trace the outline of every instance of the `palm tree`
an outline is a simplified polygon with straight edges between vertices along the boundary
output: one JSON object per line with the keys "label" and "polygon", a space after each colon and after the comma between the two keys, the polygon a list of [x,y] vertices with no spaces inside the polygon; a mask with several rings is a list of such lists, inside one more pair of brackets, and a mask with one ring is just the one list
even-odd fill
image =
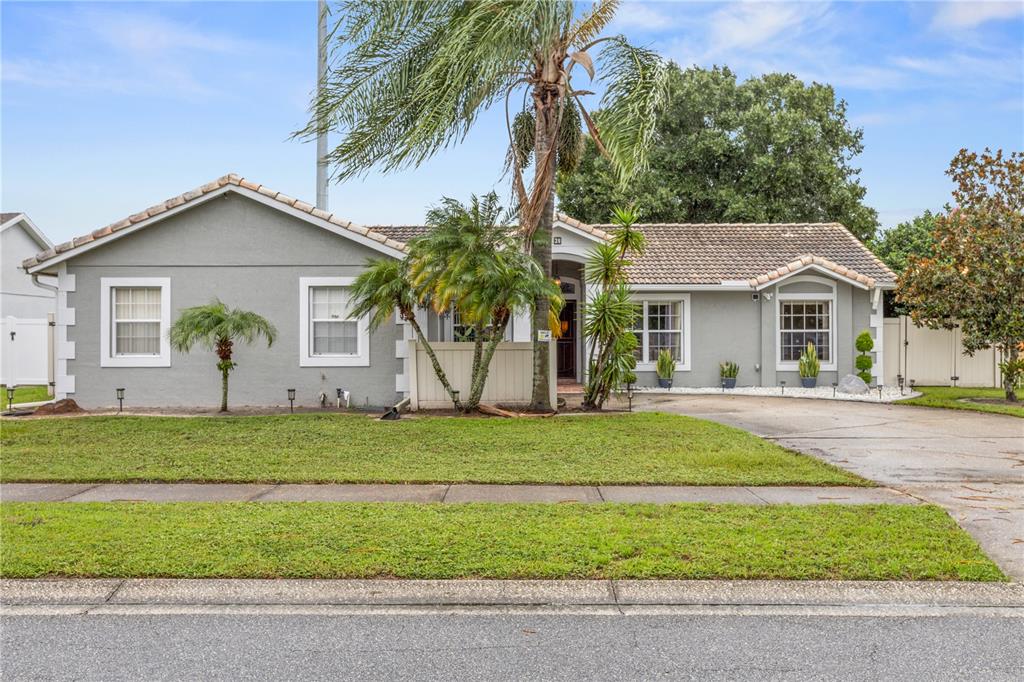
{"label": "palm tree", "polygon": [[431,362],[436,375],[457,409],[462,407],[427,337],[423,332],[416,317],[415,311],[419,302],[409,281],[408,260],[374,259],[368,262],[367,267],[356,279],[350,290],[352,298],[352,316],[356,318],[369,315],[369,329],[374,330],[391,319],[392,310],[397,308],[400,318],[410,324]]}
{"label": "palm tree", "polygon": [[553,324],[550,313],[546,324],[556,330],[561,299],[558,287],[543,272],[534,258],[518,249],[517,227],[509,224],[511,216],[503,210],[495,193],[491,192],[482,198],[472,196],[467,206],[447,197],[428,213],[427,222],[432,228],[426,235],[410,242],[410,274],[413,288],[420,302],[430,302],[440,315],[457,309],[464,323],[472,325],[473,355],[470,396],[461,408],[467,412],[477,409],[488,374],[490,362],[516,310],[529,309],[538,296],[553,304]]}
{"label": "palm tree", "polygon": [[[336,181],[362,175],[376,168],[387,172],[419,165],[440,150],[464,139],[479,117],[494,104],[504,104],[510,142],[508,160],[514,194],[519,206],[522,247],[537,258],[545,275],[552,275],[550,247],[556,173],[571,171],[579,155],[583,126],[616,168],[623,183],[647,165],[647,151],[655,133],[655,115],[665,97],[667,73],[664,62],[650,50],[630,46],[622,36],[600,36],[614,15],[620,0],[600,0],[580,14],[571,0],[397,0],[386,2],[344,0],[336,4],[339,17],[329,38],[335,42],[326,76],[320,81],[309,124],[295,135],[309,139],[328,129],[341,133],[341,142],[327,155]],[[533,407],[549,410],[547,342],[534,341]],[[576,65],[605,88],[596,121],[582,103],[591,92],[577,87],[573,80]],[[549,311],[547,297],[540,296],[534,304],[534,328],[544,328]],[[532,160],[534,170],[528,189],[522,173]],[[513,117],[509,103],[522,101],[521,110]]]}
{"label": "palm tree", "polygon": [[268,348],[272,346],[278,332],[273,324],[256,313],[228,307],[218,299],[214,299],[210,304],[183,309],[170,330],[170,341],[173,349],[186,354],[197,344],[216,353],[219,359],[217,364],[222,376],[222,395],[220,411],[228,411],[228,390],[229,372],[237,366],[232,357],[233,346],[238,341],[250,344],[260,337],[266,338]]}
{"label": "palm tree", "polygon": [[630,264],[629,256],[642,254],[645,245],[643,234],[634,227],[640,216],[633,208],[617,208],[613,213],[613,223],[617,226],[608,242],[599,244],[592,249],[586,268],[587,280],[596,290],[596,295],[587,303],[584,331],[591,344],[588,362],[588,378],[584,393],[583,407],[590,409],[601,409],[613,389],[632,375],[636,365],[634,354],[637,342],[632,330],[636,315],[636,308],[626,276],[626,267]]}

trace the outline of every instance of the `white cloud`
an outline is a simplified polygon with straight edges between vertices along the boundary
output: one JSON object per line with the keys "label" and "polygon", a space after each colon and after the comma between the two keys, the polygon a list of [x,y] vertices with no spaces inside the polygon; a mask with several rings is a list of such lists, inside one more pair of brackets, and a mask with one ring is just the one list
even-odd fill
{"label": "white cloud", "polygon": [[709,53],[719,54],[734,50],[749,50],[767,45],[779,40],[789,41],[797,34],[807,31],[811,26],[827,16],[830,6],[826,3],[793,3],[742,2],[729,4],[710,15]]}
{"label": "white cloud", "polygon": [[992,20],[1011,19],[1024,14],[1024,4],[1018,0],[1009,2],[993,2],[972,0],[970,1],[962,0],[955,2],[948,2],[939,4],[933,19],[932,25],[937,28],[946,29],[970,29]]}
{"label": "white cloud", "polygon": [[640,2],[626,2],[621,5],[614,18],[611,28],[617,30],[637,29],[643,31],[659,31],[674,27],[677,23],[669,15],[658,9],[653,4]]}

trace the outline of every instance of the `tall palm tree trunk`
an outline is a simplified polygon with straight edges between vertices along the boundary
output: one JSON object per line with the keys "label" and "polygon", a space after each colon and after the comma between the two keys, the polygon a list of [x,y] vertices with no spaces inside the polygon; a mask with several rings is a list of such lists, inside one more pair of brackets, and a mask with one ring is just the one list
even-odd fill
{"label": "tall palm tree trunk", "polygon": [[[541,191],[534,194],[543,204],[531,244],[527,246],[548,277],[552,275],[551,241],[554,213],[554,178],[557,159],[556,149],[558,125],[559,90],[556,84],[542,83],[535,87],[533,96],[536,116],[535,141],[535,183]],[[532,330],[533,336],[533,384],[531,409],[538,411],[548,411],[552,409],[549,390],[550,377],[549,342],[538,341],[538,331],[548,329],[549,303],[547,297],[538,297],[535,302]]]}

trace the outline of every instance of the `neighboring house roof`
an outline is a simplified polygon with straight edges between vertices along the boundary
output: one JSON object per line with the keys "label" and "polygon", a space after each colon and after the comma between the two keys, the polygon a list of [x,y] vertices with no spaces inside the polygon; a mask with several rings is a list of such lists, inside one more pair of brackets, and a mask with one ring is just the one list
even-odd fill
{"label": "neighboring house roof", "polygon": [[147,209],[87,234],[48,249],[23,262],[22,267],[30,270],[60,262],[76,255],[79,250],[85,250],[107,242],[170,216],[212,197],[228,191],[234,191],[290,213],[339,234],[344,234],[397,256],[406,250],[405,244],[362,226],[353,223],[301,201],[231,173],[183,194],[171,198]]}
{"label": "neighboring house roof", "polygon": [[426,225],[373,225],[368,227],[369,229],[384,235],[399,242],[406,243],[412,239],[426,234],[430,228]]}
{"label": "neighboring house roof", "polygon": [[24,227],[26,233],[38,244],[40,249],[47,249],[53,246],[52,242],[45,235],[31,220],[27,215],[21,212],[4,212],[0,214],[0,232],[20,224]]}
{"label": "neighboring house roof", "polygon": [[[645,250],[627,269],[630,281],[636,284],[685,284],[716,285],[726,283],[741,283],[756,287],[809,268],[826,270],[867,287],[895,283],[894,273],[840,223],[689,223],[685,224],[636,224],[647,240]],[[615,226],[606,224],[591,226],[604,231],[613,230]]]}

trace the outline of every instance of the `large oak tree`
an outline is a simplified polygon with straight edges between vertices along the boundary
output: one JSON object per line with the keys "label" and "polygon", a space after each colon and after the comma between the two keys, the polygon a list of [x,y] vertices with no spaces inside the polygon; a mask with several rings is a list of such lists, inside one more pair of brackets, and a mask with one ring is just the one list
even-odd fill
{"label": "large oak tree", "polygon": [[[863,204],[865,192],[852,161],[862,150],[862,131],[849,125],[845,102],[837,98],[831,86],[815,83],[805,84],[793,75],[774,73],[740,82],[728,67],[681,69],[673,64],[669,70],[669,95],[658,119],[656,143],[650,154],[649,168],[623,188],[609,164],[592,144],[588,144],[577,172],[560,179],[558,190],[560,209],[585,222],[605,222],[616,206],[634,202],[642,208],[644,222],[841,222],[863,241],[870,239],[877,226],[877,212]],[[603,112],[596,113],[600,124]]]}

